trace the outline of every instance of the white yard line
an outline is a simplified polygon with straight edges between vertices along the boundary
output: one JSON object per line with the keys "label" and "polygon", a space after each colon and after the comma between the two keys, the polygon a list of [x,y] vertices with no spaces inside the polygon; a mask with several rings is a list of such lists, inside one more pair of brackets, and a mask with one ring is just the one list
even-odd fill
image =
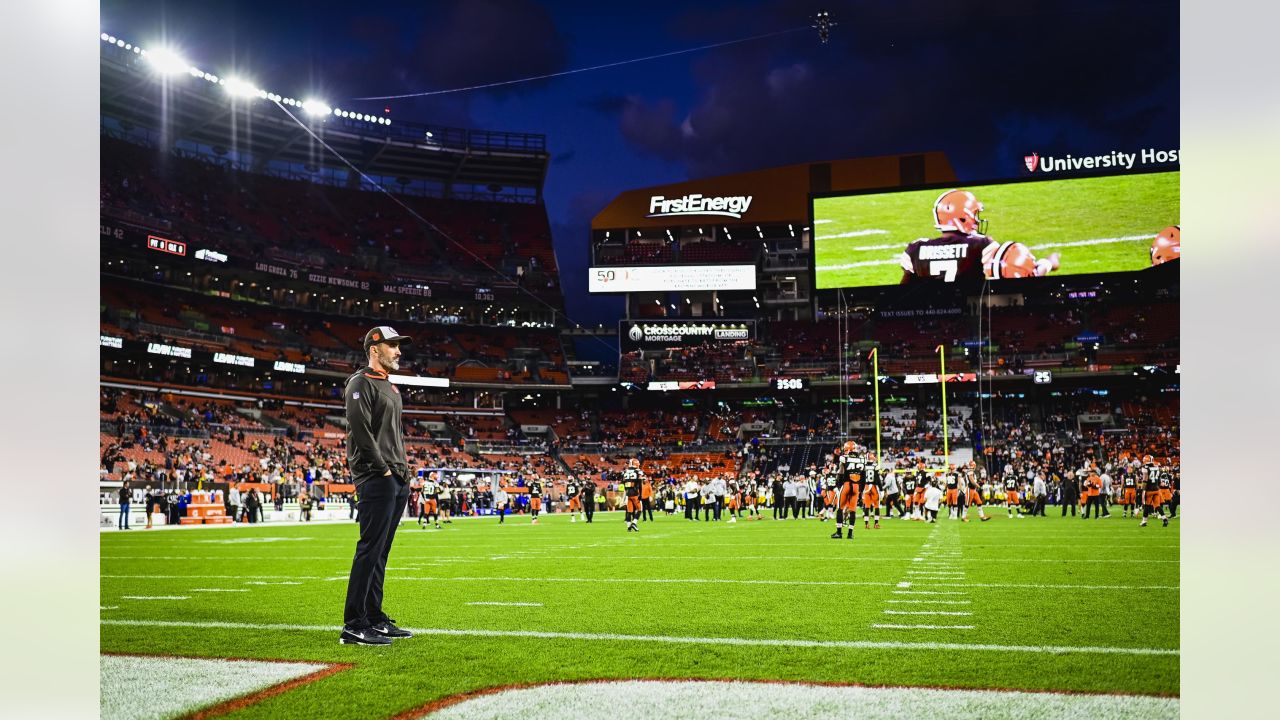
{"label": "white yard line", "polygon": [[477,601],[465,603],[470,606],[492,606],[515,607],[543,607],[543,603],[529,602],[516,602]]}
{"label": "white yard line", "polygon": [[914,616],[918,615],[941,616],[972,616],[973,612],[963,611],[904,611],[885,609],[882,614],[893,615],[909,615]]}
{"label": "white yard line", "polygon": [[[722,637],[699,637],[563,632],[444,628],[406,628],[417,635],[428,636],[524,638],[557,640],[649,642],[702,645],[759,646],[809,648],[919,650],[942,650],[1060,654],[1072,653],[1168,656],[1179,656],[1180,649],[1095,646],[1029,646],[931,642],[903,642],[868,640],[823,640]],[[182,621],[102,619],[100,625],[121,626],[217,629],[228,630],[338,633],[341,629],[340,625],[267,624],[209,621]]]}
{"label": "white yard line", "polygon": [[217,592],[248,592],[251,590],[244,588],[235,588],[231,589],[225,588],[192,588],[191,592],[208,592],[212,593]]}
{"label": "white yard line", "polygon": [[871,627],[877,629],[889,629],[912,630],[924,629],[931,630],[945,630],[949,629],[960,630],[971,630],[975,627],[971,625],[933,625],[919,624],[911,625],[889,624],[872,624]]}
{"label": "white yard line", "polygon": [[131,600],[154,601],[174,601],[190,599],[190,596],[181,595],[183,596],[121,596],[122,599]]}
{"label": "white yard line", "polygon": [[952,605],[967,605],[971,604],[972,600],[950,600],[912,599],[890,599],[885,602],[893,604],[929,604]]}

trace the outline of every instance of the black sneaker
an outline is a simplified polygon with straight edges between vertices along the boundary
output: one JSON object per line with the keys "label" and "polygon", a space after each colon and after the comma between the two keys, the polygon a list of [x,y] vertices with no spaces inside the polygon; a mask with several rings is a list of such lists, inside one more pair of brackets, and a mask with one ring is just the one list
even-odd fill
{"label": "black sneaker", "polygon": [[371,629],[376,633],[387,638],[406,638],[413,637],[413,633],[407,630],[400,628],[390,621],[387,621],[373,625]]}
{"label": "black sneaker", "polygon": [[393,643],[390,638],[380,634],[371,627],[355,629],[344,627],[340,636],[340,644],[347,644],[370,645],[389,645]]}
{"label": "black sneaker", "polygon": [[833,539],[842,539],[842,530],[838,530],[830,536]]}

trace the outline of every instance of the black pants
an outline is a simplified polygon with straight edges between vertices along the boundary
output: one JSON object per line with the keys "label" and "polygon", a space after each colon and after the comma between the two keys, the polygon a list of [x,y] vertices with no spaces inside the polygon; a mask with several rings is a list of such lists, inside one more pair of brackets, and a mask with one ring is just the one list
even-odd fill
{"label": "black pants", "polygon": [[591,522],[595,511],[596,502],[593,496],[586,498],[583,502],[583,511],[585,515],[586,522]]}
{"label": "black pants", "polygon": [[777,519],[781,518],[785,520],[786,514],[785,497],[783,496],[775,495],[773,505],[773,518]]}
{"label": "black pants", "polygon": [[648,521],[652,521],[654,518],[651,498],[645,498],[641,500],[642,506],[641,518]]}
{"label": "black pants", "polygon": [[1046,499],[1045,495],[1040,495],[1035,498],[1035,502],[1031,512],[1032,516],[1045,516],[1046,512],[1045,507],[1046,503]]}
{"label": "black pants", "polygon": [[358,519],[360,532],[349,580],[344,613],[344,625],[353,628],[362,628],[389,620],[382,610],[383,590],[387,560],[399,521],[404,514],[410,492],[408,485],[394,476],[376,476],[358,479],[359,507]]}
{"label": "black pants", "polygon": [[1083,511],[1082,516],[1086,518],[1090,517],[1090,512],[1092,509],[1094,517],[1100,517],[1102,508],[1101,505],[1101,495],[1091,495],[1086,497],[1086,504]]}
{"label": "black pants", "polygon": [[890,516],[892,510],[897,510],[900,517],[905,515],[905,506],[900,493],[892,493],[888,495],[886,506],[886,517]]}
{"label": "black pants", "polygon": [[686,498],[686,519],[698,520],[698,514],[700,506],[700,497],[696,496],[691,498]]}
{"label": "black pants", "polygon": [[1073,517],[1077,514],[1077,507],[1079,499],[1078,495],[1073,495],[1063,494],[1062,499],[1062,514],[1065,518],[1069,507]]}
{"label": "black pants", "polygon": [[724,496],[715,496],[714,501],[714,518],[716,521],[720,521],[724,505]]}

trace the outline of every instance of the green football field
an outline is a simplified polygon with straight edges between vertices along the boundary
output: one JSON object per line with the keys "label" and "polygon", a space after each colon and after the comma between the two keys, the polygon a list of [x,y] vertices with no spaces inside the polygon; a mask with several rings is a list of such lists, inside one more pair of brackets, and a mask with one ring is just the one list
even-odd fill
{"label": "green football field", "polygon": [[[330,670],[229,705],[188,697],[211,673],[184,675],[178,690],[147,689],[166,666],[128,678],[132,690],[165,695],[180,707],[151,717],[191,715],[205,703],[233,717],[342,718],[418,717],[433,701],[490,687],[586,680],[662,678],[781,681],[821,684],[1070,692],[1068,696],[1021,693],[988,717],[1057,717],[1059,712],[1030,712],[1053,697],[1073,707],[1104,695],[1143,717],[1176,716],[1179,687],[1179,521],[1141,528],[1115,511],[1110,519],[1010,518],[996,507],[988,523],[884,521],[880,530],[857,529],[854,540],[830,540],[832,524],[812,520],[703,523],[663,515],[627,534],[620,513],[600,514],[590,526],[553,514],[534,527],[527,517],[461,519],[437,532],[402,522],[389,562],[385,609],[401,625],[419,634],[386,647],[342,646],[336,641],[357,527],[349,523],[117,532],[101,536],[101,628],[103,717],[145,717],[126,711],[107,663],[118,655],[303,661]],[[1081,704],[1075,717],[1130,717],[1118,710],[1086,711]],[[1165,702],[1163,716],[1138,706],[1138,702]],[[453,717],[521,716],[518,706],[502,712]],[[539,718],[587,715],[553,708]],[[876,715],[868,705],[864,717],[902,717],[893,708]],[[576,692],[563,691],[547,702],[570,701]],[[594,716],[631,717],[610,713],[607,700]],[[933,717],[919,706],[909,716]]]}
{"label": "green football field", "polygon": [[[987,234],[996,240],[1026,243],[1039,258],[1056,251],[1062,255],[1058,275],[1140,270],[1150,266],[1150,240],[1164,227],[1179,224],[1179,173],[1161,173],[979,186],[956,186],[973,192],[985,206],[982,217],[988,221]],[[898,284],[902,275],[898,256],[912,240],[939,236],[933,225],[932,207],[942,190],[917,191],[814,199],[815,281],[818,289]]]}

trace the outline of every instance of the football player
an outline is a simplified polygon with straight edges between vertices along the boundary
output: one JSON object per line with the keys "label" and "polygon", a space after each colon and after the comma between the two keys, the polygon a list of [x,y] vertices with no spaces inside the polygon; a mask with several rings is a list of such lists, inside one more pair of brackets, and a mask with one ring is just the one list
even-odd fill
{"label": "football player", "polygon": [[1161,490],[1161,478],[1163,474],[1160,467],[1155,464],[1151,455],[1144,455],[1143,460],[1144,489],[1143,496],[1143,513],[1140,526],[1146,526],[1148,517],[1159,512],[1164,527],[1168,527],[1168,517],[1161,512],[1161,507],[1163,503],[1163,494]]}
{"label": "football player", "polygon": [[1139,511],[1137,505],[1137,473],[1135,469],[1126,467],[1123,471],[1121,500],[1122,510],[1122,517],[1126,518],[1130,516],[1130,511],[1136,517]]}
{"label": "football player", "polygon": [[542,503],[542,484],[538,476],[533,474],[528,489],[530,502],[531,524],[537,525]]}
{"label": "football player", "polygon": [[1165,228],[1154,238],[1150,250],[1151,263],[1152,267],[1171,261],[1178,260],[1180,256],[1180,226],[1174,225]]}
{"label": "football player", "polygon": [[914,497],[916,493],[917,485],[916,475],[912,473],[903,473],[902,480],[903,497],[902,499],[905,509],[901,517],[904,520],[914,519],[916,511],[914,508]]}
{"label": "football player", "polygon": [[839,485],[836,516],[837,530],[830,536],[834,539],[841,539],[845,520],[848,521],[848,539],[853,539],[853,532],[866,475],[866,461],[858,452],[854,441],[846,441],[838,459],[839,475]]}
{"label": "football player", "polygon": [[577,481],[571,477],[567,483],[565,492],[568,499],[568,510],[571,516],[570,522],[576,522],[582,512],[582,505]]}
{"label": "football player", "polygon": [[976,507],[981,522],[989,521],[990,517],[985,515],[980,483],[974,462],[970,461],[964,472],[966,487],[964,491],[967,503],[963,510],[963,521],[968,523],[968,507]]}
{"label": "football player", "polygon": [[869,529],[869,518],[874,512],[874,529],[879,529],[881,489],[882,481],[880,471],[869,463],[865,473],[866,478],[861,495],[863,512],[864,529]]}
{"label": "football player", "polygon": [[980,217],[984,206],[971,191],[957,189],[947,191],[938,197],[933,207],[934,225],[943,235],[930,239],[918,239],[909,244],[898,260],[903,270],[902,284],[925,280],[948,282],[970,279],[997,279],[1042,276],[1058,269],[1060,260],[1058,252],[1038,261],[1024,244],[1016,242],[999,242],[985,235],[986,220]]}
{"label": "football player", "polygon": [[944,500],[947,505],[950,519],[955,520],[959,518],[961,507],[963,499],[959,491],[959,475],[956,471],[953,465],[948,465],[945,475],[945,489]]}
{"label": "football player", "polygon": [[924,521],[925,518],[923,513],[924,507],[925,494],[929,484],[929,479],[921,463],[916,468],[915,477],[916,484],[915,495],[913,501],[914,511],[911,519]]}
{"label": "football player", "polygon": [[628,465],[623,472],[623,482],[626,498],[625,518],[627,525],[627,532],[639,532],[637,522],[642,510],[642,505],[640,497],[644,474],[640,468],[640,463],[638,459],[633,457],[628,461]]}
{"label": "football player", "polygon": [[1005,474],[1004,479],[1004,484],[1006,492],[1006,501],[1009,517],[1014,519],[1016,510],[1016,517],[1023,518],[1020,502],[1019,493],[1019,482],[1014,473],[1010,472]]}
{"label": "football player", "polygon": [[[424,482],[421,490],[422,506],[422,512],[420,516],[420,521],[425,519],[425,523],[434,523],[436,529],[440,529],[438,507],[438,498],[439,486],[436,480],[439,474],[432,472]],[[426,524],[421,526],[426,529]]]}

